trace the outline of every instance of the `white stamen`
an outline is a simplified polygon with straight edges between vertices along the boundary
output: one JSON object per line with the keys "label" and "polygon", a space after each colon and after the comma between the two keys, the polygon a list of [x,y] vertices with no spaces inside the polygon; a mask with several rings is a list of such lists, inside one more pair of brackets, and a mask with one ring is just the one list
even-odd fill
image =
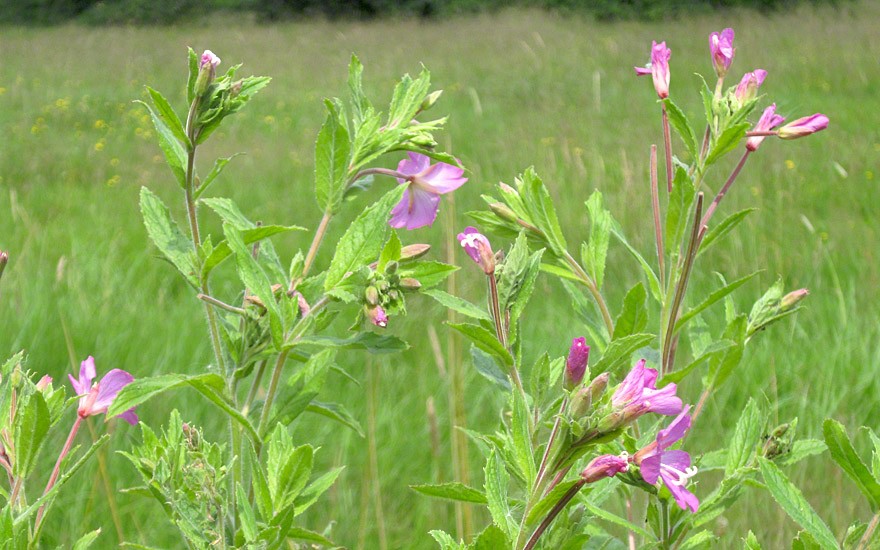
{"label": "white stamen", "polygon": [[697,474],[698,470],[695,466],[688,467],[684,472],[666,464],[661,464],[661,469],[675,478],[669,481],[674,485],[682,487],[686,485],[689,479]]}

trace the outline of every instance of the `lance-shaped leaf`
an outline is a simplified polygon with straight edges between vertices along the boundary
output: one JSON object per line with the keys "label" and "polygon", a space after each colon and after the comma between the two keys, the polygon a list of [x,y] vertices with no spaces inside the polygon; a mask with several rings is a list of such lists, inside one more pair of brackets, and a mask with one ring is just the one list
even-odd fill
{"label": "lance-shaped leaf", "polygon": [[343,197],[348,179],[348,169],[351,145],[346,123],[341,115],[339,106],[331,100],[325,100],[327,115],[324,123],[318,135],[315,148],[315,183],[317,202],[324,212],[332,215],[338,211],[342,203]]}
{"label": "lance-shaped leaf", "polygon": [[487,499],[485,493],[476,489],[463,484],[459,482],[449,482],[440,484],[410,485],[409,487],[413,490],[421,494],[431,497],[449,500],[479,504],[487,504]]}
{"label": "lance-shaped leaf", "polygon": [[391,209],[401,198],[406,186],[397,186],[358,216],[345,233],[338,243],[324,282],[324,290],[330,290],[337,286],[346,276],[359,268],[376,260],[385,243],[387,234],[389,230],[388,221]]}
{"label": "lance-shaped leaf", "polygon": [[741,468],[746,466],[755,455],[755,450],[761,435],[763,423],[759,408],[754,400],[750,398],[737,423],[736,428],[728,449],[727,461],[725,467],[725,475],[729,476]]}
{"label": "lance-shaped leaf", "polygon": [[185,167],[187,163],[187,155],[183,145],[175,136],[175,134],[160,116],[148,105],[141,101],[137,101],[148,109],[150,116],[158,137],[160,149],[162,150],[168,165],[175,177],[181,187],[186,187],[186,172]]}
{"label": "lance-shaped leaf", "polygon": [[880,509],[880,484],[873,476],[854,449],[842,424],[832,419],[826,419],[823,425],[823,435],[832,458],[856,485],[869,502],[873,511]]}
{"label": "lance-shaped leaf", "polygon": [[760,470],[768,490],[776,501],[789,516],[794,521],[812,535],[823,548],[840,548],[832,532],[806,500],[798,488],[790,482],[783,472],[772,462],[759,457]]}
{"label": "lance-shaped leaf", "polygon": [[[293,231],[302,231],[306,228],[295,226],[266,225],[240,231],[240,235],[245,245],[250,245],[272,236]],[[227,241],[221,241],[212,250],[210,254],[205,260],[202,265],[202,276],[207,277],[211,271],[229,257],[233,253]]]}
{"label": "lance-shaped leaf", "polygon": [[586,203],[587,210],[590,223],[590,239],[582,248],[582,259],[588,273],[599,289],[603,282],[607,255],[610,239],[612,220],[610,213],[604,207],[602,195],[599,191],[594,191]]}
{"label": "lance-shaped leaf", "polygon": [[491,318],[485,310],[470,302],[461,298],[452,295],[438,289],[430,289],[421,293],[432,298],[442,305],[457,312],[469,317],[487,322],[491,322]]}
{"label": "lance-shaped leaf", "polygon": [[158,196],[153,193],[146,187],[142,187],[140,194],[140,206],[145,226],[152,241],[168,261],[172,263],[190,284],[195,287],[198,285],[197,272],[194,261],[192,244],[184,235],[172,219],[168,209]]}
{"label": "lance-shaped leaf", "polygon": [[446,323],[452,328],[466,336],[474,345],[483,351],[492,355],[499,359],[504,366],[509,366],[513,365],[513,358],[494,333],[481,326],[467,323]]}
{"label": "lance-shaped leaf", "polygon": [[34,392],[19,401],[15,411],[14,430],[15,459],[13,464],[15,476],[23,479],[29,474],[35,463],[36,458],[50,428],[50,417],[48,408],[41,392]]}
{"label": "lance-shaped leaf", "polygon": [[614,324],[614,332],[613,339],[617,339],[643,331],[646,327],[648,322],[648,310],[646,305],[647,293],[642,283],[638,283],[631,288],[625,296],[622,309]]}
{"label": "lance-shaped leaf", "polygon": [[695,133],[686,116],[670,98],[665,98],[664,103],[666,104],[669,121],[671,125],[676,131],[684,143],[692,159],[697,159],[697,142]]}
{"label": "lance-shaped leaf", "polygon": [[199,199],[201,196],[223,171],[228,163],[235,157],[240,155],[242,153],[237,153],[229,157],[217,159],[209,174],[200,182],[194,194],[194,199]]}
{"label": "lance-shaped leaf", "polygon": [[509,476],[501,459],[493,448],[488,457],[485,469],[485,487],[489,510],[494,524],[510,537],[513,529],[513,525],[508,500],[508,490]]}
{"label": "lance-shaped leaf", "polygon": [[739,123],[731,126],[725,129],[713,142],[705,162],[705,166],[709,166],[737,147],[744,138],[746,133],[750,126],[748,123]]}
{"label": "lance-shaped leaf", "polygon": [[523,174],[518,184],[520,198],[530,220],[542,233],[552,252],[558,257],[562,257],[566,254],[567,245],[550,195],[548,190],[533,168],[529,167]]}

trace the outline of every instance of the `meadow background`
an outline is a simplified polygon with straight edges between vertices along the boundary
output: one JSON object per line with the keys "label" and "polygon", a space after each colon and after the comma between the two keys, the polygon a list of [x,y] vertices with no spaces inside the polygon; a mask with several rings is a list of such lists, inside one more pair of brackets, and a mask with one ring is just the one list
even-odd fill
{"label": "meadow background", "polygon": [[[314,140],[323,118],[321,98],[344,94],[349,56],[356,51],[365,66],[365,86],[378,106],[386,102],[395,78],[426,65],[444,94],[434,111],[452,116],[441,141],[469,170],[470,181],[442,206],[456,221],[405,235],[405,242],[431,242],[438,257],[453,246],[459,291],[477,301],[483,296],[482,277],[459,251],[453,237],[492,186],[534,165],[555,196],[565,232],[573,242],[586,236],[584,200],[598,188],[634,244],[647,255],[653,250],[647,173],[648,147],[660,140],[659,111],[649,79],[635,79],[631,66],[646,63],[651,39],[665,40],[672,49],[672,97],[696,120],[702,109],[695,72],[711,75],[706,35],[729,25],[738,32],[731,80],[756,67],[770,71],[761,91],[790,118],[821,111],[832,119],[828,131],[796,143],[768,140],[748,165],[722,209],[759,208],[728,242],[700,258],[693,293],[717,284],[712,269],[731,279],[763,268],[762,273],[733,296],[743,310],[782,274],[788,288],[809,287],[807,308],[758,337],[736,379],[711,400],[688,445],[699,454],[728,437],[746,400],[752,395],[782,423],[798,416],[801,436],[821,437],[821,419],[831,415],[850,428],[880,425],[880,188],[880,34],[880,5],[866,2],[777,12],[727,11],[666,22],[598,23],[586,17],[519,10],[434,21],[298,22],[266,26],[233,17],[163,28],[7,27],[0,30],[0,244],[12,257],[0,287],[0,357],[25,348],[29,367],[62,383],[88,354],[96,356],[99,372],[122,367],[138,377],[170,372],[200,372],[211,359],[201,304],[148,242],[136,202],[140,186],[147,185],[170,203],[178,198],[144,109],[131,101],[145,96],[144,84],[161,90],[183,111],[186,48],[211,49],[229,64],[244,62],[243,74],[270,74],[274,82],[201,150],[202,162],[241,151],[211,193],[234,198],[254,220],[315,227],[321,215],[311,195]],[[406,485],[451,478],[446,365],[438,365],[428,333],[432,326],[442,346],[447,342],[446,313],[427,298],[409,301],[410,318],[394,318],[389,330],[412,343],[407,353],[371,358],[351,351],[340,358],[360,383],[339,376],[327,387],[374,435],[374,449],[356,433],[314,417],[293,425],[294,439],[320,444],[323,465],[348,465],[334,488],[305,518],[306,526],[321,531],[334,519],[331,537],[348,548],[433,548],[428,529],[454,530],[452,506],[415,495]],[[117,544],[121,525],[126,540],[163,549],[181,542],[155,502],[116,491],[136,482],[129,461],[114,453],[140,440],[139,430],[113,422],[113,443],[84,469],[60,498],[45,530],[47,546],[66,545],[84,531],[102,527],[101,548]],[[840,537],[854,517],[869,517],[854,489],[825,455],[805,460],[791,475]],[[560,286],[542,278],[524,325],[532,343],[527,355],[562,355],[584,326]],[[730,547],[751,527],[767,549],[786,546],[797,529],[767,495],[753,489],[713,527]],[[180,390],[139,408],[142,421],[157,429],[175,407],[217,441],[224,440],[222,419],[195,394]],[[468,427],[487,430],[495,426],[502,396],[467,366]],[[640,277],[640,269],[618,245],[611,253],[606,285],[611,305]],[[327,262],[346,224],[342,219],[332,227],[319,261]],[[283,257],[308,244],[308,234],[276,240]],[[706,496],[716,479],[710,473],[697,478],[696,495]],[[482,465],[472,447],[472,472],[480,485]],[[429,400],[436,410],[437,439],[430,434]],[[347,212],[352,213],[387,187],[385,182]],[[695,402],[700,388],[684,387],[681,394]],[[869,444],[863,432],[856,443],[866,457]],[[721,171],[706,183],[717,190]],[[92,418],[93,435],[106,429]],[[214,284],[221,297],[233,287]],[[55,457],[43,452],[47,469]]]}

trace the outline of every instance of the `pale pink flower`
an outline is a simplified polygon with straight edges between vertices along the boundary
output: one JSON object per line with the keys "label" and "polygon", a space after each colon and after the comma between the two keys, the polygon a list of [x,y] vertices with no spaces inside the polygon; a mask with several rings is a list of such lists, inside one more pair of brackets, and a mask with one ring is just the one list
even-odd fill
{"label": "pale pink flower", "polygon": [[640,76],[651,74],[653,79],[654,86],[659,98],[664,99],[669,96],[669,92],[670,74],[668,62],[671,56],[671,50],[667,48],[665,42],[658,43],[652,41],[651,58],[650,63],[644,67],[634,67],[636,74]]}
{"label": "pale pink flower", "polygon": [[809,135],[818,132],[827,128],[829,121],[827,116],[817,112],[816,114],[800,118],[781,127],[778,131],[778,136],[782,139],[795,139]]}
{"label": "pale pink flower", "polygon": [[717,76],[720,78],[725,76],[732,62],[735,52],[735,48],[733,47],[734,31],[730,28],[726,28],[721,33],[715,32],[711,33],[709,37],[709,42],[713,63]]}
{"label": "pale pink flower", "polygon": [[[94,358],[90,356],[82,362],[78,380],[69,374],[72,386],[80,397],[78,411],[79,416],[83,418],[105,413],[121,389],[133,381],[132,375],[120,369],[114,369],[110,371],[98,382],[93,384],[96,374]],[[137,424],[138,418],[133,408],[117,415],[133,425]]]}
{"label": "pale pink flower", "polygon": [[440,195],[453,191],[465,183],[468,179],[463,177],[464,169],[441,162],[431,165],[429,156],[409,151],[408,157],[399,163],[397,171],[407,178],[398,178],[398,182],[408,186],[400,202],[395,206],[389,224],[394,228],[414,229],[433,224],[439,209]]}

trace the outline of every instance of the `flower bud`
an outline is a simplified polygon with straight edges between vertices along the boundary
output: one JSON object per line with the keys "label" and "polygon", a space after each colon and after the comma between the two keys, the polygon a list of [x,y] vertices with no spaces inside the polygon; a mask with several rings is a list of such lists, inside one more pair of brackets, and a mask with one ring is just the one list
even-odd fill
{"label": "flower bud", "polygon": [[587,366],[589,355],[590,347],[586,345],[585,337],[580,337],[573,339],[566,362],[563,385],[566,390],[571,391],[582,382]]}
{"label": "flower bud", "polygon": [[405,290],[413,291],[421,288],[421,283],[417,279],[411,278],[402,278],[400,281],[400,287]]}
{"label": "flower bud", "polygon": [[581,479],[586,483],[592,483],[607,477],[612,477],[618,473],[627,471],[628,467],[628,461],[625,457],[614,455],[602,455],[592,460],[584,470],[580,474]]}
{"label": "flower bud", "polygon": [[767,71],[762,69],[758,69],[744,74],[740,82],[736,87],[734,93],[734,97],[740,106],[757,97],[757,92],[767,75]]}
{"label": "flower bud", "polygon": [[[758,122],[753,129],[753,131],[760,132],[769,132],[785,120],[782,116],[775,114],[775,103],[767,107],[760,118]],[[746,144],[746,148],[752,152],[756,151],[764,139],[764,136],[752,136],[747,138]]]}
{"label": "flower bud", "polygon": [[488,239],[477,231],[475,227],[468,227],[462,232],[457,235],[459,242],[471,259],[479,265],[487,275],[493,274],[495,270],[495,257]]}
{"label": "flower bud", "polygon": [[780,308],[783,312],[790,310],[794,307],[801,301],[809,295],[809,291],[805,288],[804,288],[790,292],[783,297],[780,303]]}
{"label": "flower bud", "polygon": [[385,274],[390,275],[395,274],[399,266],[398,262],[392,260],[387,263],[385,267]]}
{"label": "flower bud", "polygon": [[207,90],[209,85],[214,81],[216,68],[222,62],[219,58],[209,50],[205,50],[200,59],[199,66],[199,71],[195,86],[195,94],[199,96],[203,95]]}
{"label": "flower bud", "polygon": [[508,194],[511,194],[518,195],[518,191],[509,185],[503,182],[499,182],[498,187],[504,192]]}
{"label": "flower bud", "polygon": [[36,385],[36,389],[41,392],[45,390],[52,382],[52,378],[48,375],[44,375],[38,382]]}
{"label": "flower bud", "polygon": [[798,119],[780,128],[777,135],[782,139],[795,139],[809,135],[825,129],[828,125],[829,121],[828,117],[820,113]]}
{"label": "flower bud", "polygon": [[379,294],[377,289],[373,286],[368,286],[365,292],[365,298],[368,305],[374,306],[378,305],[379,301]]}
{"label": "flower bud", "polygon": [[419,111],[426,111],[430,109],[435,104],[442,94],[444,90],[436,90],[426,96],[421,105]]}
{"label": "flower bud", "polygon": [[373,307],[365,306],[365,312],[367,317],[372,324],[381,328],[387,328],[388,319],[386,313],[382,307],[377,305]]}
{"label": "flower bud", "polygon": [[726,28],[721,33],[715,32],[711,33],[709,37],[709,42],[713,63],[717,75],[720,79],[725,76],[732,62],[734,56],[735,50],[733,46],[734,32],[732,28]]}
{"label": "flower bud", "polygon": [[588,386],[580,389],[572,399],[572,403],[570,409],[570,417],[573,419],[578,419],[586,415],[590,410],[595,402],[597,402],[604,392],[607,386],[609,379],[609,374],[606,372],[595,377]]}
{"label": "flower bud", "polygon": [[517,223],[518,219],[516,215],[508,206],[500,202],[490,203],[489,206],[490,210],[494,213],[500,218],[506,221]]}
{"label": "flower bud", "polygon": [[400,260],[402,262],[413,260],[423,256],[430,251],[431,246],[427,244],[413,244],[405,246],[401,249]]}

